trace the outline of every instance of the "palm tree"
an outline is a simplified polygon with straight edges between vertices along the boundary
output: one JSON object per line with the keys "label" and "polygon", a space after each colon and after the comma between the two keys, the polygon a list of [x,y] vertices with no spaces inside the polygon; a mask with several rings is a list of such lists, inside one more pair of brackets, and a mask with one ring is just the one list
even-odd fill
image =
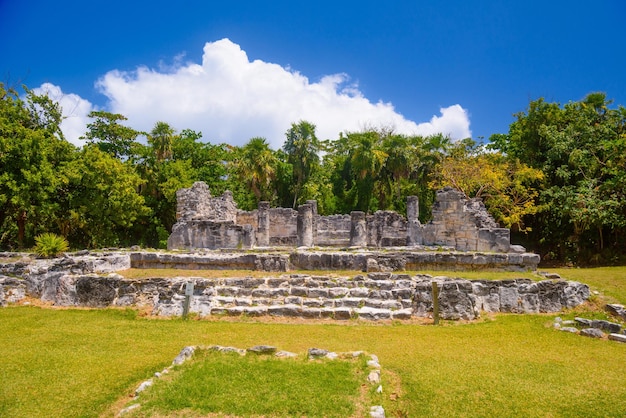
{"label": "palm tree", "polygon": [[286,140],[283,149],[288,156],[287,160],[292,165],[295,182],[293,186],[293,192],[294,196],[293,203],[293,208],[295,208],[303,186],[309,179],[312,173],[313,169],[319,165],[319,158],[318,153],[321,149],[321,145],[315,134],[316,125],[303,120],[298,123],[293,123],[291,127],[286,133]]}
{"label": "palm tree", "polygon": [[148,135],[148,141],[154,150],[156,158],[158,162],[172,158],[172,144],[174,140],[175,130],[167,123],[160,121],[157,122],[152,130]]}
{"label": "palm tree", "polygon": [[275,179],[276,170],[275,168],[278,161],[275,154],[270,148],[265,138],[257,137],[251,139],[248,143],[238,150],[238,154],[233,162],[236,174],[240,180],[248,185],[256,197],[257,201],[266,200],[270,200],[273,194],[270,188],[271,182]]}
{"label": "palm tree", "polygon": [[351,148],[350,161],[353,173],[355,177],[358,195],[357,204],[357,209],[367,212],[370,208],[371,199],[375,183],[386,160],[388,155],[382,148],[379,134],[374,131],[359,133],[352,133],[348,134],[348,140]]}

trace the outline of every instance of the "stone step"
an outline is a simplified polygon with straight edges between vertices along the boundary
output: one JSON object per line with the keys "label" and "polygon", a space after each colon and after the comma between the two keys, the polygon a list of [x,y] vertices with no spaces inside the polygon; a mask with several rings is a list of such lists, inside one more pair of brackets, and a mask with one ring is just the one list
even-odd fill
{"label": "stone step", "polygon": [[359,319],[371,320],[392,319],[410,319],[413,313],[411,308],[406,308],[395,310],[370,307],[352,308],[341,307],[333,308],[323,308],[305,307],[300,305],[290,304],[284,305],[252,306],[219,307],[211,309],[210,315],[240,316],[244,315],[253,317],[266,315],[278,317],[314,319],[323,319],[327,318],[340,320]]}
{"label": "stone step", "polygon": [[299,306],[305,308],[317,307],[340,308],[348,308],[353,309],[366,307],[395,310],[413,307],[413,301],[409,299],[390,300],[370,298],[338,298],[334,299],[324,298],[306,298],[298,296],[289,296],[282,298],[256,298],[228,297],[217,296],[206,300],[203,302],[217,308],[248,307],[263,305],[283,306],[288,305]]}

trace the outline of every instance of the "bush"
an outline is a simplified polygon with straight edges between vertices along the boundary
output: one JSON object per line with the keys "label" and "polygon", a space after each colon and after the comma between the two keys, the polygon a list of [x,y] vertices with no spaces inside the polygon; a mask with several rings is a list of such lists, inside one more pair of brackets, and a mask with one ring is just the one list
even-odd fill
{"label": "bush", "polygon": [[36,243],[34,249],[35,253],[36,253],[40,256],[48,258],[49,257],[55,257],[69,249],[69,244],[67,240],[63,237],[52,233],[43,233],[34,238]]}

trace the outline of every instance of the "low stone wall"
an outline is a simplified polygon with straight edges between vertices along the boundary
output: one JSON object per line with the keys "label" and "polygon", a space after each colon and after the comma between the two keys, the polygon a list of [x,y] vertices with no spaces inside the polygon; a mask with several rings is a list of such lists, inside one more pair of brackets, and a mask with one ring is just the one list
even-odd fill
{"label": "low stone wall", "polygon": [[289,257],[287,254],[275,253],[236,253],[213,252],[201,254],[183,254],[148,252],[135,252],[129,254],[130,265],[134,268],[145,269],[149,268],[156,269],[218,270],[235,269],[278,272],[284,272],[289,270]]}
{"label": "low stone wall", "polygon": [[[404,274],[376,273],[343,278],[294,274],[285,274],[260,278],[153,278],[138,280],[130,280],[114,273],[105,276],[93,274],[69,274],[47,277],[37,286],[29,287],[45,289],[39,293],[42,300],[62,306],[85,306],[90,307],[131,306],[148,309],[155,315],[172,316],[182,315],[187,282],[193,282],[194,288],[189,311],[201,316],[218,315],[278,316],[317,319],[331,318],[341,320],[356,318],[371,320],[388,319],[406,319],[432,316],[432,283],[436,282],[439,287],[440,318],[472,320],[478,317],[481,311],[524,313],[555,312],[580,305],[589,297],[589,286],[575,282],[547,280],[536,282],[526,279],[495,281],[454,279],[424,275],[409,276]],[[0,278],[0,293],[5,299],[7,294],[15,294],[16,279]],[[28,282],[33,282],[33,278],[26,278],[24,289],[29,289]]]}
{"label": "low stone wall", "polygon": [[260,252],[256,253],[244,252],[224,252],[216,251],[192,254],[136,252],[130,254],[131,265],[136,268],[181,268],[194,270],[211,269],[245,269],[267,271],[312,270],[353,270],[369,272],[383,271],[424,270],[485,270],[508,271],[535,271],[540,259],[538,255],[527,253],[510,253],[506,254],[492,253],[473,253],[450,251],[412,251],[405,248],[392,251],[367,251],[363,250],[347,251],[324,251],[304,250],[288,252]]}
{"label": "low stone wall", "polygon": [[[560,280],[547,280],[536,282],[526,279],[494,281],[480,280],[471,281],[451,278],[377,272],[351,277],[318,276],[300,274],[272,274],[259,278],[234,277],[212,279],[202,278],[153,278],[138,280],[128,280],[114,272],[132,267],[211,268],[221,267],[230,269],[235,262],[240,268],[279,271],[293,261],[294,254],[242,254],[182,255],[143,252],[129,253],[113,253],[69,256],[50,260],[21,260],[0,264],[0,305],[18,302],[27,297],[36,298],[62,306],[133,306],[148,309],[155,315],[182,315],[186,284],[191,281],[195,284],[189,311],[201,315],[264,315],[324,319],[406,319],[430,316],[432,311],[432,285],[435,281],[440,288],[439,297],[441,317],[445,319],[474,319],[482,312],[505,312],[522,313],[555,312],[582,304],[589,296],[589,287],[583,284]],[[317,269],[316,259],[325,266],[346,267],[357,261],[372,264],[372,253],[337,253],[306,254],[305,260]],[[388,254],[378,253],[377,266],[385,265]]]}

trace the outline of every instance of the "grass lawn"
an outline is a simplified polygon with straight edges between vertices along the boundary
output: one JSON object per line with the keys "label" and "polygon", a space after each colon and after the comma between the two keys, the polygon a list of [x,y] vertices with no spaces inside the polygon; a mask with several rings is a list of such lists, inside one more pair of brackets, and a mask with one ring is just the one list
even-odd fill
{"label": "grass lawn", "polygon": [[[583,337],[553,330],[550,325],[555,315],[493,315],[471,323],[444,321],[440,327],[396,322],[383,324],[356,321],[291,323],[273,320],[259,321],[243,318],[237,321],[217,319],[202,320],[158,319],[143,318],[132,310],[53,309],[24,306],[11,306],[0,310],[0,417],[109,417],[130,400],[129,396],[140,383],[168,365],[185,345],[224,345],[244,348],[265,344],[298,353],[314,347],[340,352],[361,350],[378,355],[382,366],[383,392],[379,400],[390,417],[442,416],[555,417],[626,416],[626,344]],[[616,301],[626,304],[626,268],[558,271],[564,278],[579,279]],[[558,315],[566,319],[585,314],[591,306]],[[247,416],[245,412],[230,412]]]}
{"label": "grass lawn", "polygon": [[305,353],[297,358],[281,359],[272,356],[249,354],[243,357],[236,353],[223,353],[197,349],[193,359],[156,381],[153,387],[140,396],[141,409],[131,415],[135,417],[147,417],[164,414],[169,415],[183,411],[185,416],[204,416],[225,411],[238,416],[260,415],[267,416],[317,416],[342,418],[352,416],[357,412],[356,405],[367,399],[368,392],[374,393],[375,387],[360,394],[367,377],[366,356],[354,359],[309,361]]}

